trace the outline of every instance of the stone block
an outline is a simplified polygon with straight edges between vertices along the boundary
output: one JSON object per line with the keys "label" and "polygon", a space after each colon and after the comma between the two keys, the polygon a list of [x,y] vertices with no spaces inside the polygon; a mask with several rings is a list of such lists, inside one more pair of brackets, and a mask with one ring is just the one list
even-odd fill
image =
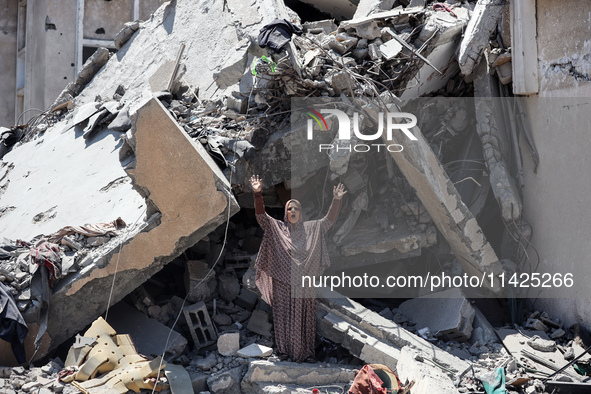
{"label": "stone block", "polygon": [[200,302],[183,308],[183,313],[191,334],[196,349],[206,346],[215,342],[217,338],[216,334],[206,307],[203,302]]}
{"label": "stone block", "polygon": [[247,324],[247,328],[251,331],[258,334],[269,338],[271,335],[272,324],[269,321],[269,316],[266,312],[259,310],[254,310]]}
{"label": "stone block", "polygon": [[219,336],[217,343],[218,352],[224,356],[233,356],[237,353],[240,348],[239,346],[240,334],[236,332],[237,333],[226,333]]}
{"label": "stone block", "polygon": [[251,311],[253,310],[258,300],[258,295],[244,287],[243,286],[237,298],[234,299],[234,303],[238,306]]}
{"label": "stone block", "polygon": [[248,102],[248,99],[243,97],[239,98],[235,97],[231,95],[227,97],[226,103],[226,107],[230,110],[236,111],[238,113],[242,114],[246,113],[247,106]]}
{"label": "stone block", "polygon": [[387,60],[389,60],[393,58],[399,54],[402,50],[402,44],[401,44],[396,40],[391,40],[379,46],[379,49],[383,57]]}
{"label": "stone block", "polygon": [[244,368],[242,367],[237,367],[221,373],[218,373],[210,376],[207,380],[208,387],[210,392],[216,394],[236,393],[240,393],[240,385]]}
{"label": "stone block", "polygon": [[241,287],[238,278],[234,276],[226,275],[220,275],[217,280],[218,280],[218,291],[221,298],[231,303],[240,293]]}
{"label": "stone block", "polygon": [[307,387],[314,386],[328,385],[341,382],[349,382],[353,380],[356,373],[356,369],[352,367],[342,366],[337,366],[326,364],[310,364],[287,362],[274,362],[262,360],[258,360],[250,362],[248,370],[242,382],[241,388],[244,393],[249,393],[260,392],[258,389],[258,384],[270,383],[277,384],[289,384],[302,385]]}
{"label": "stone block", "polygon": [[461,342],[467,341],[470,337],[473,329],[472,324],[475,315],[475,311],[471,304],[461,293],[458,289],[452,289],[430,295],[429,297],[419,298],[406,301],[399,306],[399,311],[409,319],[417,324],[417,328],[429,327],[431,331],[434,335],[447,340],[453,340]]}
{"label": "stone block", "polygon": [[545,332],[549,330],[549,329],[543,322],[538,319],[533,319],[531,318],[526,321],[524,327],[531,330],[545,331]]}
{"label": "stone block", "polygon": [[271,355],[273,351],[273,349],[269,347],[253,343],[253,344],[238,350],[237,355],[241,357],[247,358],[262,357],[267,357]]}
{"label": "stone block", "polygon": [[207,371],[213,368],[218,362],[218,360],[215,353],[211,352],[207,357],[201,358],[197,360],[194,360],[191,364],[204,371]]}

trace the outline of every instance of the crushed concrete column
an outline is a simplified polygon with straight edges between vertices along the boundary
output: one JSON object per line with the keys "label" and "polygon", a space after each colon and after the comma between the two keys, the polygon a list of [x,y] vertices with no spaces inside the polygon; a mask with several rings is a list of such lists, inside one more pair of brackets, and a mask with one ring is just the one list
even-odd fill
{"label": "crushed concrete column", "polygon": [[476,5],[465,32],[459,48],[458,57],[458,61],[462,74],[466,75],[470,75],[480,60],[484,49],[488,46],[491,33],[496,29],[498,21],[506,4],[506,0],[479,0]]}
{"label": "crushed concrete column", "polygon": [[502,107],[501,102],[502,98],[498,98],[498,90],[494,78],[489,73],[487,61],[482,61],[474,71],[474,80],[475,112],[477,124],[476,129],[483,146],[483,156],[490,175],[490,184],[495,197],[499,204],[503,219],[508,222],[516,220],[521,216],[522,204],[517,185],[508,170],[506,162],[508,151],[502,116]]}
{"label": "crushed concrete column", "polygon": [[484,282],[483,286],[495,292],[501,292],[500,283],[494,283],[492,287],[487,277],[490,273],[497,275],[503,272],[502,266],[492,247],[485,237],[477,221],[462,200],[458,192],[417,126],[409,130],[418,140],[406,143],[402,152],[394,152],[390,153],[399,168],[409,183],[416,191],[417,195],[429,213],[434,223],[448,242],[453,252],[467,274],[482,277]]}

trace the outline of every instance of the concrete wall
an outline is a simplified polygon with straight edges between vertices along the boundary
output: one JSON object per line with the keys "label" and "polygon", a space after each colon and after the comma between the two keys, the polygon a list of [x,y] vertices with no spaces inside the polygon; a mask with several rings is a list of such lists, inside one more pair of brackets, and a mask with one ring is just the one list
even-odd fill
{"label": "concrete wall", "polygon": [[539,79],[540,97],[591,97],[591,6],[587,0],[570,0],[566,2],[557,2],[550,0],[537,0],[537,19]]}
{"label": "concrete wall", "polygon": [[150,18],[150,15],[160,7],[163,3],[168,0],[141,0],[139,4],[139,19],[144,21]]}
{"label": "concrete wall", "polygon": [[[27,6],[27,36],[25,73],[26,77],[24,110],[27,111],[20,122],[24,123],[44,109],[53,102],[67,84],[74,80],[76,73],[77,1],[73,0],[55,0],[35,1],[29,0]],[[16,56],[18,13],[18,0],[0,0],[0,86],[0,126],[12,126],[15,121]],[[84,37],[106,40],[112,40],[124,23],[133,20],[134,0],[105,1],[101,0],[86,0],[84,9],[85,15],[83,33]],[[166,0],[139,0],[139,19],[146,20]],[[104,33],[96,32],[103,28]]]}
{"label": "concrete wall", "polygon": [[0,110],[0,126],[11,126],[14,122],[15,100],[16,74],[17,16],[18,12],[17,2],[12,0],[0,0],[0,71]]}
{"label": "concrete wall", "polygon": [[45,51],[46,43],[45,24],[47,13],[47,2],[35,1],[29,1],[27,4],[26,49],[25,64],[25,94],[24,109],[25,113],[20,122],[24,123],[44,109],[45,109],[45,81],[46,71],[45,64],[46,60]]}
{"label": "concrete wall", "polygon": [[[539,98],[526,100],[526,111],[540,157],[540,164],[536,175],[530,155],[523,148],[526,185],[524,191],[524,215],[533,227],[532,244],[540,257],[539,272],[560,273],[574,272],[575,283],[573,292],[552,292],[547,289],[534,297],[543,297],[536,301],[535,309],[546,310],[551,316],[560,318],[566,323],[583,322],[588,328],[591,324],[591,305],[588,300],[589,294],[591,244],[588,231],[591,215],[591,207],[588,202],[591,191],[591,159],[589,155],[591,148],[591,81],[591,8],[587,0],[571,0],[567,2],[554,2],[550,0],[537,0],[537,20],[539,84],[540,88]],[[535,265],[536,258],[531,247],[530,252]],[[548,296],[559,297],[552,299],[543,298]]]}
{"label": "concrete wall", "polygon": [[68,83],[73,82],[76,74],[75,66],[76,46],[76,31],[77,9],[75,1],[50,0],[47,4],[47,15],[51,23],[55,25],[56,29],[48,29],[44,31],[46,36],[45,59],[45,75],[44,108],[51,104],[61,92]]}
{"label": "concrete wall", "polygon": [[[107,39],[112,40],[125,22],[133,20],[133,0],[119,0],[115,1],[93,0],[84,0],[84,25],[83,30],[85,38]],[[100,29],[104,30],[104,33],[96,32]]]}

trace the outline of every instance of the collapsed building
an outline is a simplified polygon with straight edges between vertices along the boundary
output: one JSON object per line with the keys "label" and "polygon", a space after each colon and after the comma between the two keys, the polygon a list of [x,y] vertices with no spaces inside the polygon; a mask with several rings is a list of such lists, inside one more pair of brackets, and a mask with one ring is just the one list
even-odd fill
{"label": "collapsed building", "polygon": [[[527,207],[539,205],[524,185],[526,176],[538,170],[543,178],[546,145],[538,152],[539,115],[548,106],[514,97],[543,91],[527,72],[536,38],[527,22],[528,5],[494,1],[435,3],[422,1],[342,2],[332,8],[315,1],[310,3],[336,19],[308,20],[278,1],[210,3],[177,0],[164,4],[145,21],[128,24],[116,37],[117,53],[99,48],[49,108],[23,125],[3,129],[0,227],[5,240],[0,279],[12,295],[29,328],[24,348],[27,361],[35,363],[70,349],[60,362],[54,358],[32,377],[23,369],[3,369],[4,384],[25,392],[46,385],[55,391],[74,390],[72,385],[52,380],[63,367],[76,367],[80,379],[98,336],[148,370],[141,379],[157,379],[165,373],[172,392],[200,391],[223,392],[293,392],[314,386],[350,385],[362,364],[384,364],[396,372],[412,393],[463,392],[498,383],[500,367],[510,391],[533,392],[587,384],[572,366],[586,354],[584,326],[568,331],[574,321],[506,305],[513,315],[500,322],[524,324],[495,329],[466,296],[514,299],[532,294],[508,294],[498,278],[534,272],[537,222],[528,224]],[[262,234],[255,224],[248,178],[255,173],[263,176],[265,205],[279,217],[289,196],[301,196],[307,218],[323,215],[333,182],[344,182],[349,192],[328,243],[333,264],[328,274],[355,273],[371,269],[394,276],[426,272],[483,278],[476,293],[447,290],[434,299],[418,288],[413,293],[339,293],[318,289],[317,327],[323,364],[294,364],[273,359],[271,309],[257,297],[253,265]],[[309,104],[292,98],[316,98],[359,110],[364,122],[375,125],[385,107],[421,115],[410,131],[418,140],[395,152],[386,150],[373,157],[337,148],[336,121],[323,142],[333,147],[328,153],[311,149],[299,138],[298,113]],[[260,46],[259,35],[277,18],[302,27],[302,34],[279,41],[277,54]],[[546,66],[544,84],[560,83],[547,76],[565,69],[582,82],[581,65],[574,60]],[[0,340],[2,365],[18,365],[9,343]],[[87,393],[99,389],[92,373],[74,387]],[[109,382],[121,392],[150,388]],[[415,298],[392,306],[383,297]]]}

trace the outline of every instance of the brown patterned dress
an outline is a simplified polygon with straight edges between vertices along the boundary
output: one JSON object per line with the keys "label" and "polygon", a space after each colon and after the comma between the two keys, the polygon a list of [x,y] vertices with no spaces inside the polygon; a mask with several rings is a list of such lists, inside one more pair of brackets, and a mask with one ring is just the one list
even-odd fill
{"label": "brown patterned dress", "polygon": [[[334,199],[327,215],[320,220],[302,222],[301,215],[299,223],[291,224],[287,218],[287,211],[283,222],[273,218],[265,212],[261,193],[255,193],[255,210],[257,221],[264,231],[264,235],[255,266],[257,271],[256,284],[262,294],[263,300],[273,307],[273,319],[276,343],[279,352],[288,355],[293,361],[300,362],[315,355],[314,349],[316,322],[316,304],[314,287],[302,287],[302,275],[320,276],[330,263],[324,236],[336,220],[341,200]],[[290,202],[300,204],[295,200],[290,200],[286,205],[286,209]]]}

